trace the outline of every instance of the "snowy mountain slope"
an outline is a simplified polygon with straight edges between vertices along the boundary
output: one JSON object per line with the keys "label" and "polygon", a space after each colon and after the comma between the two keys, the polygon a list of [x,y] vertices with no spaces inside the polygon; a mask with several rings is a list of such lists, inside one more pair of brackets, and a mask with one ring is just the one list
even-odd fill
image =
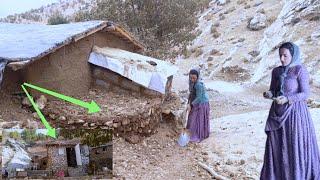
{"label": "snowy mountain slope", "polygon": [[50,16],[60,13],[65,17],[69,19],[73,19],[76,13],[80,10],[89,10],[94,6],[96,5],[96,0],[59,0],[59,2],[57,3],[53,3],[49,5],[45,6],[43,6],[37,9],[33,9],[24,13],[17,14],[6,16],[8,17],[2,18],[0,20],[1,22],[20,23],[37,23],[46,24]]}
{"label": "snowy mountain slope", "polygon": [[[319,48],[320,32],[320,1],[302,0],[297,1],[291,0],[276,1],[276,0],[261,1],[245,0],[240,0],[236,1],[226,2],[219,5],[219,1],[211,1],[210,8],[199,15],[199,24],[197,30],[200,34],[187,49],[191,52],[191,56],[181,56],[178,61],[184,69],[180,72],[186,73],[188,68],[197,66],[200,67],[206,79],[223,80],[238,83],[244,83],[250,85],[257,83],[268,84],[270,77],[271,69],[280,65],[277,48],[283,41],[292,41],[296,43],[301,47],[303,60],[311,75],[311,79],[314,86],[319,86],[319,75],[320,61]],[[253,27],[248,28],[248,24],[253,21],[254,18],[258,23],[254,24],[260,30],[252,30]]]}

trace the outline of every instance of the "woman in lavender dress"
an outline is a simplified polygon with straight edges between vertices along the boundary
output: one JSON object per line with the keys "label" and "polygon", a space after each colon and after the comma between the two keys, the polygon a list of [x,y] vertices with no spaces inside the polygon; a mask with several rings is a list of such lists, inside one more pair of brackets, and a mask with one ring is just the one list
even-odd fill
{"label": "woman in lavender dress", "polygon": [[265,98],[269,98],[275,100],[272,104],[266,124],[265,130],[267,137],[264,159],[264,163],[262,169],[260,179],[265,180],[320,180],[320,163],[319,152],[314,127],[306,101],[309,95],[309,77],[307,71],[300,61],[300,52],[298,46],[292,43],[288,42],[281,45],[279,49],[279,53],[282,66],[273,69],[270,90],[263,94]]}
{"label": "woman in lavender dress", "polygon": [[200,74],[198,70],[192,69],[189,74],[189,88],[190,94],[188,100],[188,104],[189,113],[187,125],[187,129],[190,131],[191,135],[190,141],[193,142],[199,142],[203,140],[204,139],[209,137],[210,126],[209,125],[209,119],[210,109],[209,100],[204,84],[200,80]]}

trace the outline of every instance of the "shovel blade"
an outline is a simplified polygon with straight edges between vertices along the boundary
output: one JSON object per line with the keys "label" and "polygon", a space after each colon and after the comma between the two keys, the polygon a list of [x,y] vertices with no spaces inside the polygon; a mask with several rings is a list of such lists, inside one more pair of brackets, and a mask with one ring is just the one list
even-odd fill
{"label": "shovel blade", "polygon": [[189,142],[190,140],[190,138],[188,134],[184,132],[182,132],[179,137],[178,142],[178,144],[182,147],[186,146]]}

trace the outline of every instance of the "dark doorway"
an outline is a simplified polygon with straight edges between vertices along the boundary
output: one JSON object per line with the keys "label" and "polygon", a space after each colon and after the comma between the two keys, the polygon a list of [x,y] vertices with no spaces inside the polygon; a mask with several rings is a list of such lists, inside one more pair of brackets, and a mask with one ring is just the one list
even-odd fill
{"label": "dark doorway", "polygon": [[77,167],[76,157],[75,148],[71,147],[70,148],[66,148],[67,156],[67,161],[68,167]]}

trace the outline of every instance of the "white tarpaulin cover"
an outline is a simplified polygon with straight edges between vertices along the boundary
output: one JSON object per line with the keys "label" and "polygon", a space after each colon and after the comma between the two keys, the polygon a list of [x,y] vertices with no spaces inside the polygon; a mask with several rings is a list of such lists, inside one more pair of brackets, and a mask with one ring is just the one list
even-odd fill
{"label": "white tarpaulin cover", "polygon": [[106,68],[123,76],[149,89],[165,94],[165,87],[168,77],[173,75],[177,73],[178,68],[174,65],[170,63],[157,59],[149,57],[123,50],[119,49],[106,47],[104,48],[94,47],[93,51],[90,55],[89,59],[89,63],[102,67]]}

